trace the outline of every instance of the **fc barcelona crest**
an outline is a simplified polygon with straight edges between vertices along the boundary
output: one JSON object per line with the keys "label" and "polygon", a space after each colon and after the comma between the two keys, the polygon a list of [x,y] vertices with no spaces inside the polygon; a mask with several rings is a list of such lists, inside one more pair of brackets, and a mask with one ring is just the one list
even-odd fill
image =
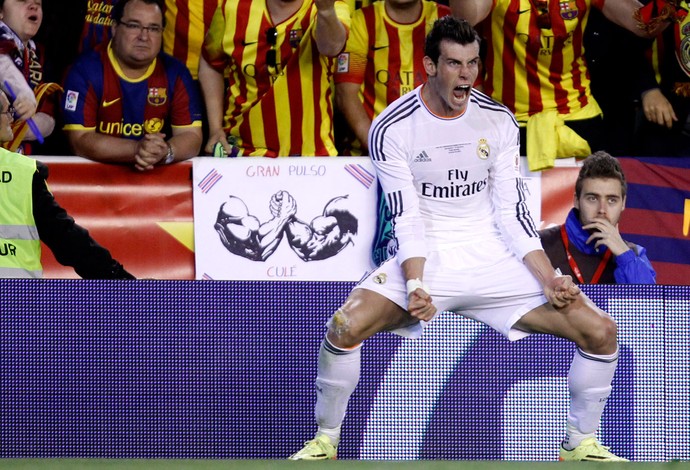
{"label": "fc barcelona crest", "polygon": [[562,0],[559,2],[560,8],[560,13],[561,17],[565,20],[572,20],[578,17],[578,12],[577,5],[575,0]]}
{"label": "fc barcelona crest", "polygon": [[148,97],[147,96],[148,103],[154,106],[159,106],[165,104],[167,100],[167,89],[163,88],[153,87],[154,88],[149,88]]}

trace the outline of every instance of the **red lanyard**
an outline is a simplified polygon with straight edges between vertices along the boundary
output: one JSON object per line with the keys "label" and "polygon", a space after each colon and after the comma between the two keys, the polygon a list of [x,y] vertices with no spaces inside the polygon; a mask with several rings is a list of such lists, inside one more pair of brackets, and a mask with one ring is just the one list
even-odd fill
{"label": "red lanyard", "polygon": [[[569,249],[569,242],[567,233],[564,225],[562,225],[560,230],[567,257],[567,259],[572,271],[575,275],[581,284],[585,284],[581,271],[578,266]],[[600,263],[591,280],[590,284],[597,284],[612,255],[610,250],[608,248],[600,262]]]}

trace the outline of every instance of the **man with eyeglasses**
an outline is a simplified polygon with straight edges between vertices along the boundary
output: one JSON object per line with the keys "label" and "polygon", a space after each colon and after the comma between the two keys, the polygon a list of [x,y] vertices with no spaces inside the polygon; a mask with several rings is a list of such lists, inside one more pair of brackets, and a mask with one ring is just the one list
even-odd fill
{"label": "man with eyeglasses", "polygon": [[[351,11],[345,2],[333,0],[225,0],[216,12],[205,40],[199,68],[199,78],[206,106],[209,128],[209,137],[205,149],[210,155],[222,145],[223,153],[233,156],[333,156],[337,154],[333,136],[332,78],[336,57],[345,46]],[[227,77],[227,91],[224,81]]]}
{"label": "man with eyeglasses", "polygon": [[[40,162],[0,147],[0,278],[42,278],[41,255],[41,241],[47,245],[61,264],[73,267],[78,275],[87,279],[134,279],[108,251],[91,238],[87,230],[79,226],[55,200],[47,187],[48,168]],[[12,122],[14,112],[5,93],[0,92],[0,143],[13,140]],[[4,74],[0,71],[0,79],[4,79]]]}
{"label": "man with eyeglasses", "polygon": [[164,20],[160,0],[120,0],[112,11],[112,39],[106,46],[81,56],[71,68],[64,85],[65,90],[62,105],[66,131],[71,147],[76,154],[96,161],[132,165],[139,171],[151,170],[158,165],[184,160],[198,155],[202,140],[201,121],[201,103],[190,73],[182,63],[161,51]]}
{"label": "man with eyeglasses", "polygon": [[578,157],[583,158],[595,151],[603,150],[602,112],[591,91],[588,67],[584,55],[583,37],[591,8],[598,8],[611,21],[641,37],[653,37],[668,24],[665,20],[653,21],[640,14],[641,3],[637,0],[587,0],[581,1],[557,0],[450,0],[449,4],[454,15],[467,20],[473,25],[481,24],[484,29],[479,32],[487,39],[483,90],[491,97],[507,106],[515,114],[520,126],[521,155],[527,155],[530,171],[539,171],[553,167],[556,158]]}

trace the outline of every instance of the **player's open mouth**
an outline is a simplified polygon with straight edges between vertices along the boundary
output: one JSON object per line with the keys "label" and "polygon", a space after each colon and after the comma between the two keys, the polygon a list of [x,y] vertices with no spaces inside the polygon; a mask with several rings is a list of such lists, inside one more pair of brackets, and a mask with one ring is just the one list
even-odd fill
{"label": "player's open mouth", "polygon": [[456,98],[462,100],[466,98],[471,89],[470,85],[461,85],[454,88],[453,93],[455,97]]}
{"label": "player's open mouth", "polygon": [[32,15],[28,17],[28,19],[29,21],[34,23],[38,21],[38,16],[36,15]]}

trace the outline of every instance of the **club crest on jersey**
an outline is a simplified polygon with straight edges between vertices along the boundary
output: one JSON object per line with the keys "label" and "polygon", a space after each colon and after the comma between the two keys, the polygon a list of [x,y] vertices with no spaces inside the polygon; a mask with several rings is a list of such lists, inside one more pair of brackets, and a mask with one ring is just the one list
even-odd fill
{"label": "club crest on jersey", "polygon": [[303,35],[303,30],[301,29],[294,29],[289,31],[288,39],[289,39],[290,46],[293,48],[297,48],[299,45],[302,39]]}
{"label": "club crest on jersey", "polygon": [[477,154],[480,159],[485,160],[489,158],[490,154],[490,148],[488,143],[486,139],[482,138],[481,138],[478,143],[477,150]]}
{"label": "club crest on jersey", "polygon": [[159,106],[164,104],[167,100],[167,89],[165,88],[151,87],[153,88],[149,88],[148,97],[147,96],[148,103],[154,106]]}
{"label": "club crest on jersey", "polygon": [[560,13],[561,17],[565,20],[572,20],[578,17],[578,11],[577,6],[575,0],[562,0],[559,2],[560,6]]}
{"label": "club crest on jersey", "polygon": [[385,284],[387,280],[387,274],[383,273],[381,273],[379,274],[373,278],[374,283],[379,284]]}
{"label": "club crest on jersey", "polygon": [[144,121],[144,129],[146,133],[156,133],[160,132],[163,127],[164,123],[162,119],[158,118],[152,118]]}

